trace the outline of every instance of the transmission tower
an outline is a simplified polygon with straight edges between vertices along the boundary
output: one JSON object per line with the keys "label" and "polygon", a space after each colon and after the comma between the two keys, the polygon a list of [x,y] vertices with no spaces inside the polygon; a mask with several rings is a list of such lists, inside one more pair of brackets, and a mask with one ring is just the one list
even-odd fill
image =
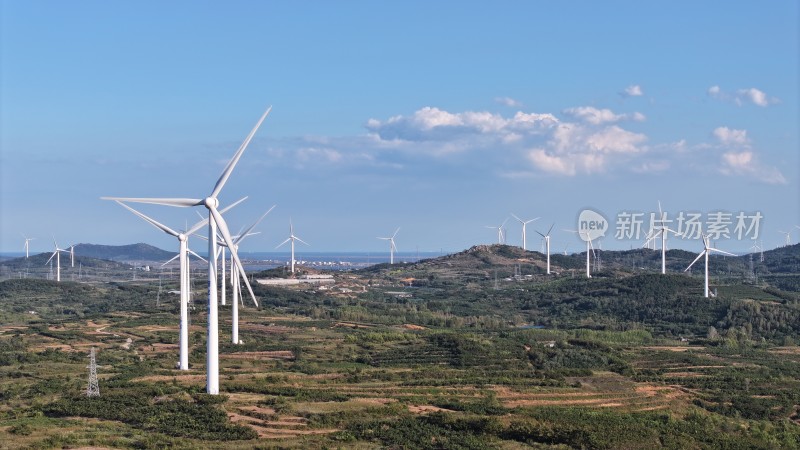
{"label": "transmission tower", "polygon": [[98,382],[96,370],[97,369],[95,355],[95,348],[92,346],[90,354],[89,377],[88,387],[86,393],[87,397],[99,397],[100,395],[99,387]]}

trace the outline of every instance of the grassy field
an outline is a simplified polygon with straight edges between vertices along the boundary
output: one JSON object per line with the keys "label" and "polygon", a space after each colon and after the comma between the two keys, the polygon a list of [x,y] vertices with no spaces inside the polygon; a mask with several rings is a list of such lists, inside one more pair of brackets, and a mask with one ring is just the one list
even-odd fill
{"label": "grassy field", "polygon": [[[191,371],[177,371],[177,298],[162,295],[156,306],[157,285],[150,283],[60,284],[43,280],[9,280],[0,283],[0,448],[464,448],[751,449],[800,448],[800,350],[795,329],[781,322],[790,320],[797,308],[795,292],[731,286],[719,291],[726,299],[688,301],[698,319],[677,336],[662,312],[633,317],[603,299],[637,298],[645,311],[650,297],[678,303],[698,290],[694,280],[673,279],[667,288],[647,278],[579,280],[568,277],[494,283],[493,277],[473,280],[474,286],[449,287],[443,273],[428,278],[419,267],[337,276],[337,290],[256,288],[263,308],[240,308],[240,345],[230,345],[230,306],[220,306],[220,376],[222,396],[207,396],[205,392],[205,308],[199,300],[190,316]],[[101,397],[86,398],[89,348],[96,347]],[[427,283],[408,289],[409,271]],[[545,328],[518,326],[531,323],[548,323]],[[413,294],[411,298],[391,294],[399,290]]]}

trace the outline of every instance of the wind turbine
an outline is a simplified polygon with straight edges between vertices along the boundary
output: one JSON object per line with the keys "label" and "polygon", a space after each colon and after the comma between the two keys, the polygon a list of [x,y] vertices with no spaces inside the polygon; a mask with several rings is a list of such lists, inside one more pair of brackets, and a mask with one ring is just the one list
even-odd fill
{"label": "wind turbine", "polygon": [[291,242],[291,260],[290,264],[291,268],[291,273],[294,274],[295,270],[295,241],[298,241],[306,245],[310,245],[304,241],[300,238],[294,235],[293,230],[293,224],[290,218],[290,236],[284,241],[276,247],[276,249],[280,247],[288,242]]}
{"label": "wind turbine", "polygon": [[394,240],[395,237],[398,233],[400,228],[398,227],[394,233],[391,237],[378,237],[378,239],[384,240],[388,240],[390,243],[390,264],[394,264],[393,263],[394,254],[396,250],[396,246]]}
{"label": "wind turbine", "polygon": [[564,230],[565,231],[573,233],[577,233],[579,235],[585,235],[586,237],[587,249],[586,254],[587,252],[586,259],[586,272],[587,278],[591,278],[591,274],[590,265],[591,264],[590,249],[593,256],[595,254],[591,238],[588,231]]}
{"label": "wind turbine", "polygon": [[[54,251],[50,258],[46,261],[45,265],[49,263],[55,256],[56,260],[57,266],[56,277],[56,281],[60,283],[60,252],[67,250],[59,248],[55,238],[53,238],[54,247]],[[52,270],[52,265],[51,268]]]}
{"label": "wind turbine", "polygon": [[[217,291],[217,272],[216,261],[213,256],[217,254],[217,230],[218,228],[230,250],[236,265],[244,272],[242,265],[234,246],[227,224],[218,209],[219,203],[218,196],[245,150],[263,121],[271,111],[271,106],[264,113],[226,166],[209,196],[201,199],[191,198],[112,198],[104,197],[103,199],[181,207],[204,206],[208,211],[208,246],[208,317],[207,340],[207,394],[219,395],[219,347]],[[246,277],[245,282],[255,302],[255,296]]]}
{"label": "wind turbine", "polygon": [[791,231],[787,232],[778,230],[778,233],[785,234],[786,236],[785,242],[784,246],[790,246],[791,244],[791,238],[790,240]]}
{"label": "wind turbine", "polygon": [[518,221],[522,224],[522,246],[523,250],[527,250],[526,243],[526,226],[529,222],[530,223],[539,219],[539,217],[525,221],[524,221],[515,215],[516,214],[511,213],[512,216]]}
{"label": "wind turbine", "polygon": [[486,228],[493,229],[497,229],[498,233],[498,244],[503,244],[504,242],[504,228],[503,228],[508,220],[508,218],[506,218],[503,223],[499,226],[485,226]]}
{"label": "wind turbine", "polygon": [[[243,298],[239,296],[240,288],[240,277],[246,278],[246,273],[239,271],[238,267],[232,261],[231,270],[232,308],[232,343],[237,345],[241,343],[239,339],[238,314],[239,303],[237,297],[241,298],[243,303]],[[234,237],[234,251],[238,253],[238,249],[241,242],[246,238],[257,233],[251,232],[275,207],[274,205],[268,210],[245,231]],[[224,263],[224,252],[223,254],[223,265]]]}
{"label": "wind turbine", "polygon": [[704,234],[702,236],[704,247],[704,249],[697,257],[684,271],[685,272],[689,270],[695,262],[696,263],[701,257],[705,256],[705,272],[704,295],[705,299],[709,297],[709,283],[708,266],[709,254],[712,252],[716,252],[727,255],[732,256],[736,256],[734,254],[717,249],[710,246],[708,236]]}
{"label": "wind turbine", "polygon": [[[550,234],[554,225],[553,223],[550,228],[545,235],[536,230],[536,233],[543,237],[546,246],[547,264],[547,274],[550,274]],[[565,249],[565,255],[566,253],[566,247]]]}
{"label": "wind turbine", "polygon": [[[189,370],[188,363],[188,323],[189,285],[189,252],[200,258],[188,248],[188,237],[206,225],[209,219],[203,219],[184,232],[178,232],[167,226],[162,224],[118,200],[117,203],[131,212],[162,231],[178,239],[179,243],[179,254],[175,257],[179,258],[180,272],[180,319],[179,342],[179,370]],[[223,213],[242,202],[246,197],[221,210]],[[164,264],[167,264],[176,258],[172,258]]]}
{"label": "wind turbine", "polygon": [[34,238],[29,238],[24,235],[22,235],[24,239],[24,249],[26,253],[26,259],[28,259],[29,255],[29,243],[30,241],[36,239]]}
{"label": "wind turbine", "polygon": [[666,251],[666,241],[668,233],[671,232],[677,236],[681,236],[681,233],[671,229],[665,225],[666,219],[666,214],[662,210],[660,201],[658,202],[660,217],[660,225],[655,233],[652,233],[650,237],[644,242],[643,248],[646,248],[648,243],[651,241],[655,242],[655,240],[660,234],[661,240],[662,268],[661,273],[666,274],[666,267],[665,263],[666,257],[665,255]]}

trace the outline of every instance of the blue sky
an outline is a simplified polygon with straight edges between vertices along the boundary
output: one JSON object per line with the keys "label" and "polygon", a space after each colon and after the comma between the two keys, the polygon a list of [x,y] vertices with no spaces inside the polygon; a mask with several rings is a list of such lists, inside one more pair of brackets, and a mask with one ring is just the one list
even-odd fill
{"label": "blue sky", "polygon": [[[680,1],[655,4],[636,2],[406,2],[39,2],[3,1],[0,52],[0,252],[22,251],[22,234],[35,237],[32,250],[50,250],[51,234],[63,245],[80,242],[115,244],[147,242],[170,250],[175,242],[101,196],[206,196],[226,163],[268,104],[274,108],[220,196],[223,205],[248,194],[249,200],[229,214],[228,222],[235,231],[277,204],[245,251],[270,251],[288,236],[289,218],[312,251],[381,251],[387,244],[374,238],[401,229],[396,242],[400,251],[456,251],[496,240],[496,233],[484,226],[501,224],[512,212],[525,219],[543,217],[529,226],[529,248],[539,249],[538,234],[554,223],[553,248],[580,249],[581,241],[560,229],[575,228],[580,211],[590,207],[607,217],[611,230],[601,242],[604,249],[627,249],[644,241],[613,238],[620,214],[654,212],[660,199],[670,219],[681,213],[730,214],[732,234],[737,213],[761,214],[759,237],[769,249],[784,241],[778,231],[793,228],[792,243],[800,236],[800,156],[798,138],[798,3],[789,0],[761,3]],[[139,209],[175,228],[196,220],[192,211],[143,205]],[[718,238],[719,248],[744,252],[753,241]],[[508,243],[520,244],[520,226],[508,221]],[[697,250],[699,241],[674,239],[670,246]]]}

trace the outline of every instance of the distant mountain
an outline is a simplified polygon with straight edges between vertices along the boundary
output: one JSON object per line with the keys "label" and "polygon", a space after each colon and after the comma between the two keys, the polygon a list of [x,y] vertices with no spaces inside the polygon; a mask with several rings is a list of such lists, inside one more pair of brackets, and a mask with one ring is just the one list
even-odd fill
{"label": "distant mountain", "polygon": [[153,246],[143,243],[119,246],[88,244],[81,243],[75,246],[75,255],[99,259],[118,261],[165,261],[173,257],[177,253],[163,250]]}

